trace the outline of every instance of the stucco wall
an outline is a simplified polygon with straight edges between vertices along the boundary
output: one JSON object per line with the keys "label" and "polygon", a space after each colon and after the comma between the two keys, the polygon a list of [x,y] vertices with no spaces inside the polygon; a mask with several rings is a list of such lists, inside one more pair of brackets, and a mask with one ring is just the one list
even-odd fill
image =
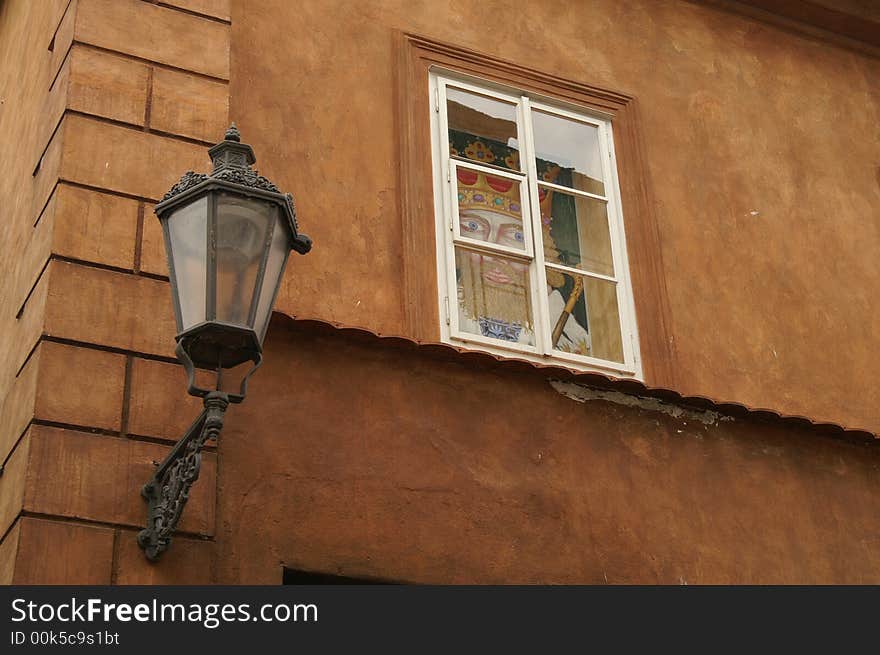
{"label": "stucco wall", "polygon": [[[667,337],[674,343],[677,390],[875,430],[880,426],[880,389],[871,383],[880,350],[880,309],[874,299],[880,286],[879,185],[880,66],[877,59],[710,7],[677,0],[598,0],[560,5],[556,3],[463,2],[291,2],[268,0],[257,11],[247,2],[233,2],[231,113],[256,149],[261,170],[295,193],[303,227],[317,242],[314,252],[296,263],[278,301],[280,311],[400,334],[404,330],[398,129],[395,102],[398,74],[393,30],[414,32],[575,80],[629,93],[638,99],[647,166],[643,173],[656,209],[672,322]],[[623,206],[627,222],[640,219]]]}
{"label": "stucco wall", "polygon": [[862,583],[880,580],[878,465],[877,445],[830,438],[777,421],[768,424],[747,416],[730,420],[710,414],[673,417],[647,402],[629,406],[603,400],[574,401],[576,379],[553,385],[552,377],[526,366],[458,356],[447,349],[278,319],[271,326],[265,365],[254,379],[250,398],[229,412],[220,448],[216,571],[218,582],[278,584],[282,567],[423,583]]}
{"label": "stucco wall", "polygon": [[295,193],[304,230],[316,237],[316,251],[292,262],[279,306],[286,312],[400,333],[404,324],[400,224],[394,29],[407,29],[638,96],[648,165],[645,174],[660,219],[681,390],[877,429],[868,361],[876,354],[869,303],[877,286],[876,181],[876,61],[696,5],[669,1],[576,3],[560,18],[557,5],[531,6],[529,18],[513,18],[508,3],[231,3],[227,0],[0,1],[0,136],[13,154],[0,184],[3,242],[0,332],[0,583],[278,582],[282,565],[422,581],[876,581],[876,450],[820,436],[814,429],[741,420],[692,426],[646,410],[565,398],[531,367],[485,368],[446,350],[395,348],[373,337],[319,332],[276,319],[268,336],[267,366],[256,376],[248,402],[231,410],[219,453],[210,448],[169,558],[151,567],[134,542],[146,515],[139,488],[199,410],[199,401],[185,395],[182,370],[174,359],[170,294],[153,205],[186,168],[207,169],[206,147],[222,134],[230,91],[233,117],[257,149],[261,170]]}

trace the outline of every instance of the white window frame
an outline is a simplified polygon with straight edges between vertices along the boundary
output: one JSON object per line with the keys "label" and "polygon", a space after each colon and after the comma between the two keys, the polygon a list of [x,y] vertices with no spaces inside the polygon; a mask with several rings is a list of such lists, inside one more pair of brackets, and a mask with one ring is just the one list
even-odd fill
{"label": "white window frame", "polygon": [[[589,108],[579,107],[477,78],[434,67],[430,72],[431,131],[437,256],[438,294],[441,338],[444,343],[471,348],[504,357],[515,357],[537,363],[561,365],[575,370],[611,373],[615,376],[643,380],[635,310],[631,285],[611,123],[608,115]],[[517,256],[529,264],[529,280],[531,285],[535,346],[508,342],[460,331],[458,327],[457,288],[454,244],[480,250],[480,243],[460,236],[457,217],[457,190],[455,170],[458,165],[499,176],[521,180],[528,190],[523,199],[523,212],[526,241],[526,251],[507,252],[496,244],[486,250]],[[544,261],[543,247],[531,235],[541,235],[540,211],[532,211],[538,200],[538,185],[531,117],[533,109],[597,127],[606,193],[605,197],[545,182],[541,186],[558,189],[568,194],[596,198],[606,202],[615,277]],[[548,295],[540,291],[547,287],[545,266],[570,274],[614,282],[617,286],[617,297],[624,362],[620,363],[552,349]],[[470,160],[456,159],[449,155],[448,128],[446,113],[446,90],[448,86],[515,104],[521,162],[526,162],[526,170],[520,173],[482,166]]]}

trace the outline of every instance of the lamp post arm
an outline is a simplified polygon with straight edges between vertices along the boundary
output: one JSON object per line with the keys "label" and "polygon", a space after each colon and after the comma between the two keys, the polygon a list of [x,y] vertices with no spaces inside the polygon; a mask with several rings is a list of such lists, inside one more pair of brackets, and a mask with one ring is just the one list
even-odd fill
{"label": "lamp post arm", "polygon": [[141,494],[149,503],[147,527],[138,534],[138,543],[150,561],[157,561],[170,544],[172,534],[184,510],[192,484],[198,479],[201,465],[201,451],[208,440],[217,438],[223,426],[224,415],[229,403],[227,393],[212,390],[204,396],[204,409],[198,417],[158,467],[152,478],[142,489]]}

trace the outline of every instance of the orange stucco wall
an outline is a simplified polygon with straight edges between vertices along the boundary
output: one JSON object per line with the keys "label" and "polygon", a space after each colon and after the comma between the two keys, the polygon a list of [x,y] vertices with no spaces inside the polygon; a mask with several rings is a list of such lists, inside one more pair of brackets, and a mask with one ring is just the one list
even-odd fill
{"label": "orange stucco wall", "polygon": [[208,169],[206,151],[232,117],[256,149],[259,169],[296,197],[302,228],[316,240],[313,253],[292,259],[278,304],[282,313],[405,333],[401,220],[395,31],[411,31],[637,97],[644,150],[644,178],[659,226],[664,283],[669,293],[676,389],[873,430],[880,429],[872,367],[877,358],[878,212],[878,59],[713,8],[676,0],[596,0],[568,5],[536,2],[514,15],[511,2],[311,2],[220,0],[5,0],[0,6],[0,140],[15,152],[0,182],[0,343],[0,583],[278,583],[282,566],[422,582],[877,582],[877,451],[871,438],[733,409],[705,423],[643,399],[576,401],[551,384],[561,372],[321,326],[275,315],[267,339],[266,365],[255,376],[247,402],[231,408],[220,444],[206,449],[201,473],[167,558],[148,565],[134,539],[147,514],[139,488],[200,410],[199,400],[186,396],[182,369],[173,357],[174,330],[162,243],[152,207],[185,169]]}
{"label": "orange stucco wall", "polygon": [[880,427],[880,391],[872,382],[880,350],[880,310],[874,299],[880,286],[878,152],[880,148],[880,63],[878,59],[714,8],[677,0],[597,0],[570,4],[493,2],[297,2],[269,0],[256,11],[246,2],[233,2],[231,113],[260,156],[259,168],[296,194],[302,226],[317,242],[313,254],[297,261],[277,304],[281,311],[399,334],[404,332],[398,121],[394,111],[397,78],[394,30],[408,31],[543,70],[568,79],[629,93],[639,99],[646,166],[643,172],[656,210],[672,322],[667,337],[674,345],[676,383],[681,391],[874,430]]}
{"label": "orange stucco wall", "polygon": [[709,414],[673,417],[642,404],[634,407],[598,399],[578,402],[563,393],[572,382],[518,364],[500,365],[490,357],[464,357],[448,349],[297,323],[279,317],[272,325],[265,366],[254,380],[250,399],[230,413],[220,446],[216,579],[220,582],[278,584],[282,567],[422,583],[638,583],[689,584],[869,582],[878,581],[878,449],[875,444],[837,440],[783,423],[766,423],[749,416],[728,420]]}

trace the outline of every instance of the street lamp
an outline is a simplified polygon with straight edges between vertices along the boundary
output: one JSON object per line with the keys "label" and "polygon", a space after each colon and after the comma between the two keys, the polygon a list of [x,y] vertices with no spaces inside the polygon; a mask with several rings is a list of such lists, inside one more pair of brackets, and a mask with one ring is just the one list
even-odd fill
{"label": "street lamp", "polygon": [[[201,451],[207,440],[218,437],[228,403],[240,403],[246,395],[247,381],[262,361],[262,344],[290,250],[305,254],[311,249],[311,239],[298,231],[293,199],[251,168],[256,161],[252,147],[242,143],[234,122],[222,141],[208,150],[214,167],[210,175],[188,171],[154,209],[163,228],[177,330],[176,353],[187,374],[189,394],[204,398],[204,409],[159,467],[141,492],[149,504],[147,527],[138,534],[138,542],[149,560],[156,561],[168,545],[200,469]],[[253,364],[243,377],[237,393],[221,390],[223,371],[249,361]],[[216,371],[215,389],[200,388],[195,380],[196,367]]]}

